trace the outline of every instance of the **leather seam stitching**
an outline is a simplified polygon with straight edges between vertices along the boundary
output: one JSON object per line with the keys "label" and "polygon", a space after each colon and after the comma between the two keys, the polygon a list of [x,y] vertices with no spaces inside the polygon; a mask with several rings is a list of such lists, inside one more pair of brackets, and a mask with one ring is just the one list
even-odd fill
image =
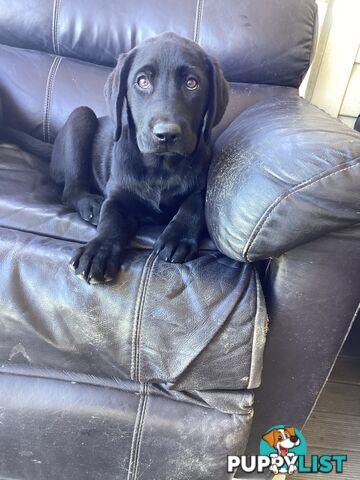
{"label": "leather seam stitching", "polygon": [[54,0],[53,6],[52,25],[52,35],[53,51],[56,55],[58,53],[57,46],[57,36],[58,32],[57,30],[58,24],[58,20],[59,6],[60,0]]}
{"label": "leather seam stitching", "polygon": [[47,141],[50,142],[51,140],[51,124],[50,117],[52,102],[55,80],[62,58],[60,57],[56,57],[57,61],[55,66],[54,64],[54,67],[53,72],[50,79],[49,88],[48,104],[47,113]]}
{"label": "leather seam stitching", "polygon": [[52,21],[51,27],[52,37],[52,41],[53,51],[56,55],[55,46],[56,48],[55,33],[55,23],[57,4],[57,0],[54,0],[53,2]]}
{"label": "leather seam stitching", "polygon": [[134,478],[132,474],[134,470],[133,471],[133,467],[135,460],[135,450],[137,446],[138,431],[144,402],[144,397],[145,385],[143,385],[140,394],[139,402],[136,416],[134,426],[132,439],[130,451],[129,464],[128,474],[127,479],[130,480]]}
{"label": "leather seam stitching", "polygon": [[58,61],[54,69],[54,70],[51,81],[50,90],[49,102],[48,111],[47,121],[48,133],[48,140],[50,143],[51,139],[51,127],[50,116],[52,103],[53,93],[55,83],[55,79],[62,59],[61,57],[57,57]]}
{"label": "leather seam stitching", "polygon": [[250,261],[249,256],[250,250],[256,241],[264,227],[271,215],[275,210],[282,202],[298,192],[303,190],[314,185],[324,179],[329,178],[337,174],[355,167],[360,164],[360,160],[357,160],[355,164],[347,165],[343,167],[344,164],[339,165],[337,170],[320,174],[322,176],[317,175],[297,185],[287,192],[282,194],[276,198],[260,219],[256,226],[255,226],[251,235],[243,250],[243,256],[245,260]]}
{"label": "leather seam stitching", "polygon": [[140,419],[138,429],[138,433],[135,448],[135,454],[134,459],[133,480],[137,480],[136,479],[138,475],[138,471],[140,455],[141,444],[144,430],[145,420],[148,403],[149,398],[148,387],[147,382],[144,386],[143,402],[142,406]]}
{"label": "leather seam stitching", "polygon": [[46,127],[47,115],[49,91],[49,86],[51,73],[55,62],[57,57],[55,57],[49,69],[46,85],[45,90],[45,98],[43,112],[43,141],[46,141]]}
{"label": "leather seam stitching", "polygon": [[141,330],[144,310],[146,301],[147,301],[150,279],[156,262],[157,256],[154,256],[150,265],[150,262],[149,265],[148,272],[144,286],[144,291],[142,304],[139,313],[138,329],[137,342],[137,366],[136,379],[141,382]]}
{"label": "leather seam stitching", "polygon": [[136,300],[133,323],[132,341],[131,358],[131,368],[130,375],[132,380],[136,380],[137,366],[137,349],[139,321],[140,314],[142,306],[142,299],[144,292],[144,287],[146,280],[147,276],[148,266],[153,256],[153,252],[151,252],[146,261],[143,268],[140,281],[138,293]]}
{"label": "leather seam stitching", "polygon": [[49,115],[51,103],[54,77],[56,74],[57,69],[61,59],[60,57],[56,56],[53,61],[50,67],[48,74],[45,90],[45,99],[43,115],[43,140],[48,142],[48,135],[50,131],[49,119]]}
{"label": "leather seam stitching", "polygon": [[145,273],[145,269],[150,257],[150,254],[144,265],[141,276],[135,304],[134,314],[133,321],[133,326],[131,346],[131,357],[130,376],[131,380],[135,380],[135,345],[136,339],[137,321],[139,306],[141,293],[142,291]]}
{"label": "leather seam stitching", "polygon": [[200,30],[201,21],[203,13],[204,4],[204,0],[197,0],[196,10],[195,17],[194,33],[193,38],[195,43],[198,43],[199,40]]}
{"label": "leather seam stitching", "polygon": [[56,41],[57,53],[60,54],[60,43],[59,28],[60,16],[60,12],[62,0],[58,0],[58,9],[56,23]]}

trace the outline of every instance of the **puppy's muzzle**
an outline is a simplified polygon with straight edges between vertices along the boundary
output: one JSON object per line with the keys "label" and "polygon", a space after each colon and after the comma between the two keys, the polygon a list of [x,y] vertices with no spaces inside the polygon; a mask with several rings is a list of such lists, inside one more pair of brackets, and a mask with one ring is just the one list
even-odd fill
{"label": "puppy's muzzle", "polygon": [[177,143],[181,137],[181,128],[179,124],[173,123],[158,122],[154,125],[153,130],[153,137],[155,142],[159,144],[166,145],[173,145]]}

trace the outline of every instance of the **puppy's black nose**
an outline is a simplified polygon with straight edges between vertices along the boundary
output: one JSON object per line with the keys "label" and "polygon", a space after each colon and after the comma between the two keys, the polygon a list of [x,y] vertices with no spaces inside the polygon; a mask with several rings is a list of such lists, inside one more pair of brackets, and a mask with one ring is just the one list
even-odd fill
{"label": "puppy's black nose", "polygon": [[178,124],[174,123],[164,123],[160,122],[156,123],[153,129],[153,133],[156,140],[162,143],[176,143],[176,142],[180,136],[181,132],[181,128]]}
{"label": "puppy's black nose", "polygon": [[296,436],[290,436],[290,438],[291,442],[296,443],[298,441],[298,437]]}

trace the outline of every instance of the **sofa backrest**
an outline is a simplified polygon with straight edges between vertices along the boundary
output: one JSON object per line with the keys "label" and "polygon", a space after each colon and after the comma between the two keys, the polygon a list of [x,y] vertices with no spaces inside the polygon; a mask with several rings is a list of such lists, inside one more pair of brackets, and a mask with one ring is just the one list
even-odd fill
{"label": "sofa backrest", "polygon": [[10,120],[36,135],[50,141],[71,110],[79,104],[90,105],[100,115],[106,113],[102,90],[105,79],[120,53],[127,51],[145,39],[165,31],[174,31],[195,40],[208,52],[218,58],[228,81],[237,83],[266,84],[297,88],[308,69],[312,56],[317,20],[317,8],[314,0],[129,0],[0,0],[0,44],[18,49],[1,47],[0,58],[0,89],[9,99]]}

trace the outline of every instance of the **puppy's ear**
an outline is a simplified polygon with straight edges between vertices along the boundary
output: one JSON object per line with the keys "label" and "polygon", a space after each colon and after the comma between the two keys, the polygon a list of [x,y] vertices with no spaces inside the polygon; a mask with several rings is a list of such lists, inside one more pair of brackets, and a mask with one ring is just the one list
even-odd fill
{"label": "puppy's ear", "polygon": [[116,66],[109,76],[104,87],[104,93],[110,115],[114,123],[114,134],[113,138],[116,143],[120,139],[122,127],[122,114],[123,104],[126,97],[127,89],[127,81],[129,72],[134,56],[134,49],[130,52],[121,54],[118,59]]}
{"label": "puppy's ear", "polygon": [[206,56],[206,61],[209,71],[209,87],[208,106],[204,124],[204,138],[206,143],[210,142],[212,128],[219,123],[224,113],[228,103],[229,97],[228,88],[228,84],[217,60],[210,56]]}
{"label": "puppy's ear", "polygon": [[284,430],[290,434],[290,436],[297,436],[295,430],[295,429],[296,428],[292,427],[286,426],[288,427],[284,427]]}
{"label": "puppy's ear", "polygon": [[277,443],[277,439],[276,430],[272,430],[266,434],[263,435],[262,438],[264,440],[272,447],[276,447],[275,446]]}

